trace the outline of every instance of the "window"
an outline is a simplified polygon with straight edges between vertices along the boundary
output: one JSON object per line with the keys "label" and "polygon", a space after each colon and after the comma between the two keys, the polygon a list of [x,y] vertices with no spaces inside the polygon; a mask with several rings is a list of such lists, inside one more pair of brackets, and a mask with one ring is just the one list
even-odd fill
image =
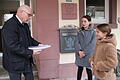
{"label": "window", "polygon": [[90,15],[92,18],[92,22],[95,23],[109,23],[109,0],[85,0],[85,13],[86,15]]}

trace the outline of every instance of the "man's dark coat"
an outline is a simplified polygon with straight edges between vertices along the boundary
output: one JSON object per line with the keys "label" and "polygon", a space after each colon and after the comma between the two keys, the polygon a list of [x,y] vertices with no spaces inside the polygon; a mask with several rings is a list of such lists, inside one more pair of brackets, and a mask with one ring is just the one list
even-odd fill
{"label": "man's dark coat", "polygon": [[29,68],[31,71],[31,63],[33,62],[32,57],[33,51],[27,48],[30,46],[36,46],[40,43],[38,41],[34,40],[31,36],[30,31],[28,25],[29,24],[24,23],[24,25],[22,25],[16,17],[15,14],[13,17],[6,22],[5,23],[2,29],[2,33],[3,45],[3,67],[9,72],[22,72],[29,71]]}

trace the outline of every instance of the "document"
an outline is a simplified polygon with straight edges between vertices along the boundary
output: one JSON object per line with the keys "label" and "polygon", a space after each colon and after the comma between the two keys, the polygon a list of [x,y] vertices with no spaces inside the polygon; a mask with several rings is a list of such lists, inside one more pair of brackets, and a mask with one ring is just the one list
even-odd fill
{"label": "document", "polygon": [[44,45],[40,46],[31,46],[27,48],[33,50],[37,50],[42,49],[40,50],[44,49],[49,48],[52,46],[50,45]]}

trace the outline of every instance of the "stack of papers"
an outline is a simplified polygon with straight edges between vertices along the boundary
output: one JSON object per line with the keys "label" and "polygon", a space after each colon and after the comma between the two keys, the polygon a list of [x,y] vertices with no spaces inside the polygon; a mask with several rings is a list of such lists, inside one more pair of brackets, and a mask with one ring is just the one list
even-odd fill
{"label": "stack of papers", "polygon": [[41,46],[32,46],[28,47],[28,49],[35,50],[43,49],[50,48],[52,46],[50,45],[43,45]]}

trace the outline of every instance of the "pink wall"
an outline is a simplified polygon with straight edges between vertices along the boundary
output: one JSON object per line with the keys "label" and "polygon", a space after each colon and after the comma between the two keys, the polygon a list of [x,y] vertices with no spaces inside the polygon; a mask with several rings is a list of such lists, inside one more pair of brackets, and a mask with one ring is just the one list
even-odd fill
{"label": "pink wall", "polygon": [[59,50],[59,32],[57,31],[59,27],[58,24],[58,5],[57,0],[36,0],[36,16],[35,20],[36,25],[33,30],[34,30],[34,35],[38,40],[44,44],[48,44],[52,46],[51,48],[41,51],[43,52],[39,55],[37,55],[37,66],[39,74],[39,77],[42,78],[58,78],[59,74],[58,70],[59,64],[59,53],[60,55]]}
{"label": "pink wall", "polygon": [[77,69],[75,65],[76,64],[60,64],[59,67],[59,78],[75,78],[77,74],[76,70],[77,72],[76,68]]}
{"label": "pink wall", "polygon": [[75,77],[76,75],[76,68],[74,64],[59,64],[59,59],[60,55],[59,48],[59,30],[58,32],[59,26],[59,22],[58,5],[58,0],[36,0],[36,8],[35,10],[36,16],[34,17],[33,32],[34,37],[44,44],[48,44],[52,46],[53,47],[43,50],[42,53],[40,55],[36,55],[36,58],[39,78],[43,79],[54,78],[62,78]]}

